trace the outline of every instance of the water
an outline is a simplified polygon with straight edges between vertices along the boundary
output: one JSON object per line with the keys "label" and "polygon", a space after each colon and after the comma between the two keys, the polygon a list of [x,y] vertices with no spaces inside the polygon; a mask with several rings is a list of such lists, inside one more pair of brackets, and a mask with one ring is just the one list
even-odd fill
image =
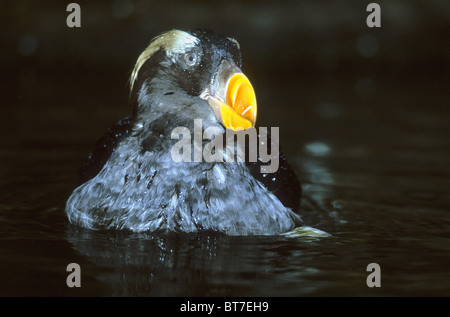
{"label": "water", "polygon": [[[99,136],[112,124],[129,113],[126,80],[145,34],[149,37],[158,33],[144,29],[139,39],[134,28],[112,34],[110,42],[93,41],[87,24],[77,33],[50,28],[38,32],[26,57],[11,57],[2,74],[9,74],[8,80],[2,80],[2,122],[0,129],[0,296],[367,296],[450,296],[450,290],[450,180],[450,134],[448,53],[432,49],[431,43],[447,43],[437,31],[435,41],[419,32],[402,42],[397,32],[408,35],[411,29],[403,25],[403,33],[392,27],[380,35],[380,53],[371,59],[361,59],[357,52],[345,51],[348,39],[359,37],[337,32],[339,23],[335,20],[336,40],[319,32],[306,16],[292,31],[304,35],[297,48],[277,37],[273,50],[251,41],[259,37],[240,38],[248,46],[244,69],[255,87],[259,107],[258,120],[262,126],[280,126],[280,144],[303,184],[302,215],[306,225],[329,232],[332,236],[319,238],[265,237],[230,237],[217,234],[131,234],[83,230],[69,225],[64,213],[64,204],[75,184],[77,170]],[[66,267],[70,262],[81,265],[82,288],[68,288]],[[366,283],[368,263],[378,263],[381,268],[381,288],[369,288]],[[59,46],[44,36],[51,29],[74,41]],[[320,43],[330,43],[324,50],[301,29],[315,29]],[[300,19],[302,11],[287,9],[277,11],[282,18],[290,10]],[[419,39],[421,50],[412,50],[410,39]],[[13,44],[8,52],[17,50],[14,34],[5,41]],[[418,30],[434,30],[432,23],[419,25]],[[110,50],[111,43],[121,43],[119,51]],[[414,6],[409,6],[409,17],[414,23]],[[283,25],[274,20],[272,30]],[[86,39],[93,50],[84,50]],[[19,13],[26,16],[23,2]],[[135,52],[126,52],[129,47],[137,48]]]}
{"label": "water", "polygon": [[[94,232],[75,228],[68,224],[63,209],[65,201],[75,182],[77,168],[91,148],[96,136],[90,130],[105,130],[93,123],[104,115],[98,110],[80,126],[72,127],[75,123],[63,110],[55,114],[27,107],[33,120],[22,122],[23,126],[32,131],[31,121],[42,129],[31,137],[26,130],[4,140],[0,153],[1,173],[0,238],[2,295],[61,296],[133,295],[156,296],[282,296],[323,295],[352,296],[405,295],[448,296],[450,276],[448,269],[450,245],[449,192],[449,138],[448,115],[443,115],[438,105],[441,100],[425,111],[410,104],[397,104],[395,94],[386,99],[396,101],[396,108],[385,105],[378,110],[350,111],[337,104],[320,107],[336,107],[337,118],[324,117],[312,109],[302,110],[300,123],[304,123],[304,132],[280,139],[303,184],[302,213],[306,224],[330,233],[331,237],[324,238],[254,237],[231,237],[215,234],[173,234],[161,235]],[[66,287],[66,265],[74,262],[80,264],[82,271],[82,288],[74,289]],[[369,288],[366,284],[368,263],[378,263],[381,268],[381,288]],[[411,98],[421,101],[429,98],[429,92],[415,92]],[[384,92],[382,87],[376,102],[383,100]],[[316,138],[309,137],[316,128],[319,132]],[[292,119],[285,119],[283,126],[290,126]],[[49,126],[55,116],[61,121]],[[348,83],[339,83],[343,88],[348,87]],[[64,134],[55,133],[63,128]]]}

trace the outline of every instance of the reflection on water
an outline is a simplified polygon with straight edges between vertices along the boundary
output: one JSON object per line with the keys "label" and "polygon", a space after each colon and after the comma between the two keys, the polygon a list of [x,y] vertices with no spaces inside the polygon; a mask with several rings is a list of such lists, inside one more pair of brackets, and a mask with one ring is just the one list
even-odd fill
{"label": "reflection on water", "polygon": [[[186,296],[229,296],[244,294],[256,296],[273,294],[286,295],[297,295],[315,290],[316,286],[308,281],[310,277],[316,275],[318,271],[303,261],[303,250],[309,242],[292,248],[296,243],[290,238],[256,237],[251,239],[240,237],[230,237],[213,233],[191,234],[136,235],[108,234],[82,230],[71,228],[68,232],[68,240],[75,250],[97,265],[105,268],[97,278],[108,285],[109,291],[113,295]],[[304,288],[298,290],[297,283],[304,284]]]}
{"label": "reflection on water", "polygon": [[[317,156],[325,156],[329,154],[331,150],[329,146],[323,142],[317,141],[319,142],[314,142],[306,144],[305,147],[306,152],[309,154]],[[320,171],[321,168],[318,168],[319,171],[318,172]],[[315,169],[314,166],[313,169]]]}

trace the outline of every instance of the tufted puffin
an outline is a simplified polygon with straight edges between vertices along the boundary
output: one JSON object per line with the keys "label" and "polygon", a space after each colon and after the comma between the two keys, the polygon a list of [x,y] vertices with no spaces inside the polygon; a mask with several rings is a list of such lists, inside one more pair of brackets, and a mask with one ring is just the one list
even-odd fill
{"label": "tufted puffin", "polygon": [[242,65],[240,47],[236,40],[207,30],[179,31],[172,30],[155,37],[138,58],[130,79],[130,101],[133,106],[132,114],[111,127],[97,143],[94,150],[80,169],[79,182],[66,203],[66,213],[70,222],[79,226],[92,229],[130,230],[134,232],[153,232],[166,231],[185,232],[214,231],[232,235],[274,235],[288,232],[303,222],[299,215],[301,188],[300,182],[288,163],[283,153],[279,153],[279,167],[275,173],[262,173],[260,167],[262,163],[260,157],[255,161],[234,162],[214,161],[174,161],[170,153],[176,141],[171,137],[175,127],[193,128],[194,119],[200,119],[204,128],[213,127],[224,133],[230,129],[239,131],[254,127],[256,119],[256,98],[250,82],[241,70]]}

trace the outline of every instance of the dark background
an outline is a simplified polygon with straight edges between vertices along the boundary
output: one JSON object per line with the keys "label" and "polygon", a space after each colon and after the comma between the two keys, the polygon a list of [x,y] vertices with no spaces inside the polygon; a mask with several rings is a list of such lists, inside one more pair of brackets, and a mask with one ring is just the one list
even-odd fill
{"label": "dark background", "polygon": [[[420,1],[376,1],[381,7],[381,28],[369,28],[366,24],[368,1],[147,1],[116,0],[112,1],[76,1],[81,7],[81,28],[69,28],[66,24],[68,1],[2,1],[0,5],[1,64],[0,121],[0,295],[174,295],[178,296],[243,295],[295,296],[300,295],[404,295],[449,296],[449,277],[450,145],[449,105],[450,61],[450,2],[446,0]],[[90,232],[79,233],[68,226],[64,213],[64,204],[75,183],[77,170],[99,137],[114,123],[132,112],[128,102],[128,79],[137,57],[155,35],[174,28],[208,28],[235,38],[240,42],[245,72],[254,86],[258,101],[258,121],[261,126],[280,126],[280,144],[303,183],[302,214],[306,224],[330,232],[334,238],[317,241],[289,240],[281,238],[167,237],[155,239],[117,238]],[[83,270],[83,288],[76,290],[65,287],[66,264],[78,262]],[[377,290],[367,288],[365,266],[372,262],[380,263],[383,274],[382,288]]]}
{"label": "dark background", "polygon": [[[332,104],[338,104],[346,111],[356,112],[363,117],[366,113],[396,111],[398,101],[407,107],[436,108],[444,114],[448,113],[445,105],[435,101],[446,93],[449,76],[449,65],[450,4],[445,1],[380,1],[382,28],[369,28],[366,24],[368,1],[284,1],[280,2],[260,1],[134,1],[118,0],[96,2],[80,0],[82,28],[68,28],[66,6],[70,1],[6,1],[1,4],[2,72],[2,136],[19,136],[25,140],[43,139],[70,142],[68,135],[80,132],[80,122],[93,121],[86,132],[88,140],[100,134],[118,118],[131,112],[127,104],[128,92],[128,78],[138,56],[154,36],[173,28],[208,28],[235,37],[241,44],[244,61],[244,69],[254,84],[260,106],[259,121],[262,126],[279,126],[286,137],[322,138],[335,133],[323,124],[318,128],[303,119],[311,112],[328,117],[338,115]],[[428,90],[428,100],[414,100],[411,96],[415,90]],[[389,94],[389,104],[379,101],[384,97],[383,93]],[[365,138],[359,132],[351,137]]]}

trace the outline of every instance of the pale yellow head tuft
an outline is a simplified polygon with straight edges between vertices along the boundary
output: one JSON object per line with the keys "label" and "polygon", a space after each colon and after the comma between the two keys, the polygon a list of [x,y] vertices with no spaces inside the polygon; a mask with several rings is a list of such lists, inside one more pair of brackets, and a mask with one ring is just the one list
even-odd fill
{"label": "pale yellow head tuft", "polygon": [[197,44],[199,40],[194,36],[186,32],[178,30],[171,30],[160,35],[153,39],[150,44],[141,54],[138,58],[134,68],[130,79],[131,91],[132,91],[139,72],[144,63],[150,58],[158,51],[162,49],[175,53],[179,53],[181,54],[186,52],[193,48]]}

